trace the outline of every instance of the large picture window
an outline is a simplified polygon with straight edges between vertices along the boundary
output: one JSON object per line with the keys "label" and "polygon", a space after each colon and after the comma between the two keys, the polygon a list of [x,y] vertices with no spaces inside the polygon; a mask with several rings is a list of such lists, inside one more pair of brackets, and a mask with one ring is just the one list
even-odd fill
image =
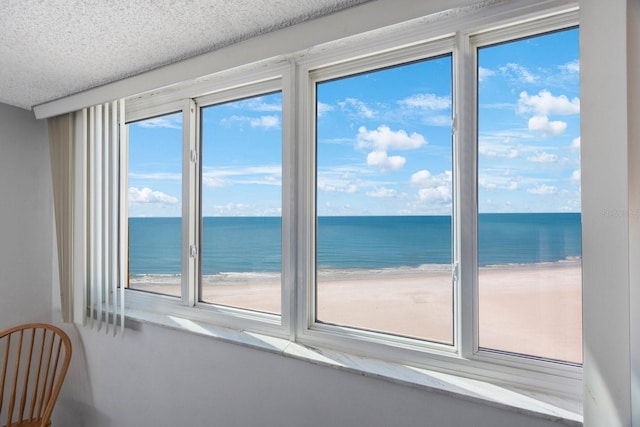
{"label": "large picture window", "polygon": [[144,95],[127,105],[125,153],[127,157],[126,234],[127,307],[176,327],[217,335],[202,326],[224,327],[225,338],[281,352],[304,352],[297,342],[325,362],[324,349],[474,377],[580,394],[582,353],[581,314],[580,109],[577,11],[555,12],[551,15],[516,23],[502,21],[490,30],[484,20],[475,33],[473,19],[454,17],[444,33],[418,25],[318,49],[216,75],[164,92]]}

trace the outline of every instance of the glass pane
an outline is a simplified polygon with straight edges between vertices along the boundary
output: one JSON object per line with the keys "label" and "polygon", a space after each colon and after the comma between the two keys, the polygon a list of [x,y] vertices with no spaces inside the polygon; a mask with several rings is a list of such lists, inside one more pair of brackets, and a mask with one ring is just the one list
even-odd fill
{"label": "glass pane", "polygon": [[129,124],[129,133],[128,209],[129,217],[129,288],[175,296],[181,296],[181,258],[182,160],[182,112]]}
{"label": "glass pane", "polygon": [[451,344],[453,340],[452,233],[451,227],[452,199],[451,56],[436,58],[317,84],[317,240],[316,321]]}
{"label": "glass pane", "polygon": [[479,49],[479,139],[478,143],[479,261],[479,343],[482,348],[578,363],[582,362],[581,282],[580,146],[579,53],[577,28]]}
{"label": "glass pane", "polygon": [[202,260],[201,301],[252,310],[279,314],[281,310],[281,242],[282,142],[282,99],[281,92],[202,108]]}

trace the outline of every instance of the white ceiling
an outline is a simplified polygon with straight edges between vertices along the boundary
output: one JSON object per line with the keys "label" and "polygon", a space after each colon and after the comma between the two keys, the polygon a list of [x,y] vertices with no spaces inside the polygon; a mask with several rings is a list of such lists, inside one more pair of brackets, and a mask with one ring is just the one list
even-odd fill
{"label": "white ceiling", "polygon": [[2,0],[0,19],[0,102],[27,109],[36,105],[99,86],[226,46],[262,34],[322,16],[370,0],[107,0]]}

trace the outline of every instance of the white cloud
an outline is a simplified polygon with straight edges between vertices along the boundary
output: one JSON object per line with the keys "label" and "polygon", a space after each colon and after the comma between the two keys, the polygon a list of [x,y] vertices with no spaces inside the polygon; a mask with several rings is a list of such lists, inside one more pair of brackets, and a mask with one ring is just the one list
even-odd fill
{"label": "white cloud", "polygon": [[420,187],[417,194],[420,201],[425,202],[447,202],[451,201],[451,190],[452,174],[450,170],[434,176],[429,170],[420,170],[412,175],[410,179],[410,184],[415,186]]}
{"label": "white cloud", "polygon": [[528,157],[527,160],[538,163],[550,163],[557,162],[559,158],[557,155],[544,152],[540,152],[542,153],[536,153],[536,155],[534,156]]}
{"label": "white cloud", "polygon": [[367,156],[367,164],[370,166],[375,166],[379,167],[383,170],[397,170],[402,169],[406,162],[405,158],[401,156],[388,156],[387,151],[372,151]]}
{"label": "white cloud", "polygon": [[451,201],[451,194],[448,186],[439,186],[438,187],[432,188],[420,189],[418,192],[418,196],[421,201],[426,202],[447,201]]}
{"label": "white cloud", "polygon": [[142,121],[134,123],[133,126],[137,126],[145,128],[157,128],[182,129],[182,120],[181,115],[170,116],[160,117],[149,119]]}
{"label": "white cloud", "polygon": [[130,203],[138,203],[142,204],[153,203],[173,205],[179,203],[178,198],[174,197],[162,192],[158,191],[154,191],[147,187],[141,189],[134,187],[130,187],[128,190],[128,199]]}
{"label": "white cloud", "polygon": [[538,131],[546,135],[557,136],[563,134],[567,127],[567,123],[562,121],[549,121],[549,118],[546,116],[534,116],[529,119],[528,124],[528,129],[534,131]]}
{"label": "white cloud", "polygon": [[261,127],[266,129],[279,128],[280,126],[280,117],[273,115],[269,115],[257,117],[243,116],[235,115],[230,116],[221,120],[221,124],[229,126],[234,123],[247,124],[253,127]]}
{"label": "white cloud", "polygon": [[166,173],[162,172],[158,173],[145,173],[129,172],[129,178],[141,179],[150,180],[159,180],[178,181],[182,180],[182,174],[178,173]]}
{"label": "white cloud", "polygon": [[521,187],[517,177],[512,177],[508,174],[496,175],[484,174],[478,177],[478,186],[483,189],[488,190],[505,190],[512,191],[517,190]]}
{"label": "white cloud", "polygon": [[581,147],[581,137],[577,137],[572,140],[571,149],[574,151],[579,151]]}
{"label": "white cloud", "polygon": [[414,132],[409,136],[405,130],[392,131],[387,125],[381,125],[375,130],[368,131],[365,126],[359,127],[357,138],[357,146],[360,148],[372,148],[378,151],[386,151],[390,149],[395,150],[409,150],[419,148],[427,143],[426,139],[421,135]]}
{"label": "white cloud", "polygon": [[529,189],[526,191],[531,194],[542,195],[548,195],[555,194],[558,192],[558,188],[553,186],[549,186],[545,184],[539,184],[541,185],[537,185],[535,188]]}
{"label": "white cloud", "polygon": [[536,116],[563,115],[568,115],[579,114],[580,110],[580,102],[579,98],[568,99],[566,95],[555,96],[546,90],[542,90],[536,95],[530,95],[525,91],[521,92],[518,102],[518,113],[532,113]]}
{"label": "white cloud", "polygon": [[416,108],[428,110],[441,110],[446,109],[451,107],[451,96],[438,96],[434,94],[419,94],[406,98],[403,100],[398,101],[399,104],[407,106],[411,108]]}
{"label": "white cloud", "polygon": [[218,188],[231,185],[245,184],[270,185],[281,185],[281,179],[282,171],[280,165],[255,166],[232,168],[218,168],[204,167],[202,174],[203,184],[210,188]]}
{"label": "white cloud", "polygon": [[580,64],[579,60],[575,60],[566,64],[560,65],[560,69],[565,72],[570,73],[579,73],[580,71]]}
{"label": "white cloud", "polygon": [[272,104],[265,102],[263,97],[256,97],[232,103],[230,105],[234,106],[239,109],[243,109],[252,111],[263,112],[277,112],[282,111],[282,103],[272,103]]}
{"label": "white cloud", "polygon": [[581,169],[577,169],[572,173],[571,180],[579,182],[581,179]]}
{"label": "white cloud", "polygon": [[366,195],[372,197],[383,198],[387,198],[396,196],[398,194],[397,190],[383,187],[378,187],[380,188],[376,188],[372,191],[367,192]]}
{"label": "white cloud", "polygon": [[317,186],[318,190],[326,192],[345,193],[356,193],[359,188],[356,184],[352,183],[338,183],[334,182],[332,183],[322,180],[319,176]]}
{"label": "white cloud", "polygon": [[207,176],[203,176],[203,177],[202,181],[205,186],[211,188],[221,188],[229,184],[229,181],[224,180],[218,177]]}
{"label": "white cloud", "polygon": [[280,216],[282,211],[281,206],[266,206],[254,204],[229,202],[225,204],[215,204],[204,207],[206,216]]}
{"label": "white cloud", "polygon": [[280,125],[280,119],[278,116],[271,115],[267,116],[262,116],[258,118],[252,118],[250,121],[250,125],[253,127],[260,127],[268,129],[271,128],[278,128]]}
{"label": "white cloud", "polygon": [[499,68],[502,74],[513,81],[528,83],[533,83],[539,79],[524,67],[518,64],[512,63],[508,63],[507,65]]}
{"label": "white cloud", "polygon": [[488,78],[489,77],[493,76],[496,74],[493,70],[486,68],[482,67],[478,67],[478,80],[481,82]]}
{"label": "white cloud", "polygon": [[343,101],[337,104],[344,110],[355,110],[355,112],[358,116],[366,118],[372,118],[375,116],[375,112],[369,108],[366,104],[361,101],[354,98],[348,98]]}
{"label": "white cloud", "polygon": [[325,103],[319,102],[317,104],[317,115],[321,117],[322,116],[326,113],[330,111],[334,111],[336,109],[331,105]]}
{"label": "white cloud", "polygon": [[519,156],[519,152],[517,149],[507,146],[503,147],[483,145],[480,145],[479,150],[479,154],[487,157],[508,158],[516,158]]}

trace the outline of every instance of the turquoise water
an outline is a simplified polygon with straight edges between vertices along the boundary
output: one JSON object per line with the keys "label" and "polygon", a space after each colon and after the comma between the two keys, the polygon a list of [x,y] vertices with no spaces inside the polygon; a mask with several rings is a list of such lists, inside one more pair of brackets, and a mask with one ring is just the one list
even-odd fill
{"label": "turquoise water", "polygon": [[[319,217],[318,222],[318,264],[321,268],[347,269],[414,268],[451,263],[451,218],[446,216],[382,216],[358,217]],[[491,265],[557,262],[581,257],[581,215],[576,213],[561,213],[537,214],[481,214],[479,218],[479,262],[481,266]],[[281,270],[280,258],[281,248],[281,220],[277,217],[206,217],[203,222],[202,267],[205,276],[228,272],[250,273],[259,272],[275,273]],[[180,270],[180,218],[130,218],[130,273],[135,275],[150,274],[178,274]]]}

